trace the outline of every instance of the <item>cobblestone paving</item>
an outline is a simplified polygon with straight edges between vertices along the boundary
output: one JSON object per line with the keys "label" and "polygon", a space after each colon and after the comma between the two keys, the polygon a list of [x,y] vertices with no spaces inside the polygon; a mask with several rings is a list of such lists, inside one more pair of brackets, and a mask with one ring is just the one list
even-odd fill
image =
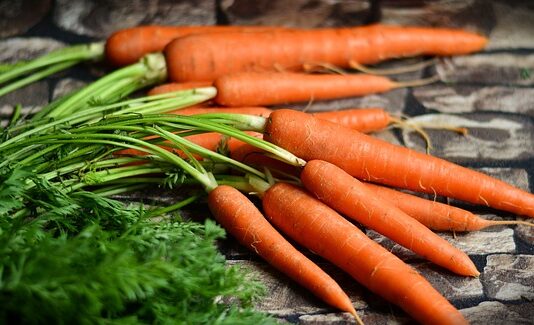
{"label": "cobblestone paving", "polygon": [[[71,0],[43,1],[19,0],[17,6],[6,6],[7,0],[0,3],[0,61],[5,62],[32,57],[65,45],[103,39],[115,29],[141,24],[280,24],[305,27],[328,26],[350,26],[376,22],[430,26],[460,27],[483,33],[491,39],[485,52],[469,56],[440,60],[432,67],[398,78],[411,79],[439,74],[441,82],[413,89],[400,89],[386,94],[315,103],[308,109],[315,111],[345,108],[383,106],[393,114],[410,116],[416,121],[465,126],[469,129],[468,137],[436,129],[429,131],[434,147],[433,154],[488,173],[529,191],[534,190],[534,2],[520,1],[447,0],[429,1],[386,1],[274,0],[270,1],[160,0],[106,1]],[[482,274],[479,278],[470,279],[458,277],[426,263],[413,254],[372,231],[368,234],[415,267],[474,324],[534,324],[534,229],[525,226],[509,227],[501,226],[469,234],[440,234],[452,243],[463,249],[472,257]],[[239,264],[256,270],[268,288],[269,295],[258,303],[258,308],[273,314],[285,322],[305,324],[349,324],[352,318],[328,307],[229,239],[220,245],[232,264]],[[30,113],[51,100],[94,79],[103,72],[103,67],[80,66],[0,98],[0,118],[7,119],[14,104],[22,104],[24,113]],[[400,310],[369,292],[335,267],[310,253],[306,253],[328,271],[348,292],[355,306],[367,324],[410,324],[410,319]],[[425,143],[413,132],[394,129],[378,134],[383,139],[423,151]],[[452,201],[485,217],[500,220],[517,218],[509,214]],[[199,205],[187,214],[199,218],[209,216],[205,207]],[[173,200],[173,193],[163,193],[156,195],[162,200]],[[388,63],[384,66],[418,62],[412,60]]]}

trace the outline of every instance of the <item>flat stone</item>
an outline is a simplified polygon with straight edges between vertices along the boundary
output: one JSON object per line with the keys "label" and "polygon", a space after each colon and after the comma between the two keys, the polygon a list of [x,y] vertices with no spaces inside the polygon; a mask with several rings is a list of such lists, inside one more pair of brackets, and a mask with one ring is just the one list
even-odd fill
{"label": "flat stone", "polygon": [[429,262],[424,263],[418,263],[413,265],[432,285],[440,293],[449,301],[459,301],[467,299],[481,299],[484,295],[482,283],[479,278],[457,276]]}
{"label": "flat stone", "polygon": [[[502,227],[498,227],[487,230],[472,232],[451,234],[447,233],[437,233],[453,245],[469,255],[483,255],[499,253],[515,253],[516,247],[513,236],[513,229]],[[372,230],[367,230],[367,235],[403,260],[410,262],[422,260],[421,258],[411,251],[405,248],[376,232]]]}
{"label": "flat stone", "polygon": [[[457,133],[445,130],[427,130],[434,147],[430,152],[435,156],[458,162],[500,161],[523,160],[534,157],[534,128],[533,121],[516,116],[493,113],[468,113],[461,115],[437,114],[430,114],[418,116],[411,119],[412,122],[431,125],[438,128],[447,126],[464,127],[468,129],[468,135],[464,136]],[[404,143],[409,148],[419,151],[424,152],[426,148],[426,144],[419,134],[406,130],[403,134]]]}
{"label": "flat stone", "polygon": [[24,116],[37,112],[41,107],[47,104],[49,93],[49,84],[45,81],[39,81],[0,97],[0,117],[4,126],[11,116],[16,105],[20,104],[22,107],[21,115]]}
{"label": "flat stone", "polygon": [[479,53],[466,56],[457,56],[441,60],[436,66],[436,70],[442,81],[449,83],[476,83],[482,85],[514,85],[529,86],[534,85],[534,54],[496,53]]}
{"label": "flat stone", "polygon": [[298,323],[304,325],[316,325],[322,324],[335,325],[354,324],[354,317],[348,313],[327,313],[329,314],[306,315],[300,316],[298,319]]}
{"label": "flat stone", "polygon": [[[319,314],[336,312],[336,309],[327,305],[311,294],[305,289],[277,270],[263,262],[255,262],[243,260],[229,260],[227,264],[242,266],[253,272],[257,277],[266,287],[267,293],[263,299],[257,303],[256,308],[274,315],[278,317],[285,317],[293,315],[315,314]],[[366,303],[362,298],[362,287],[358,285],[346,274],[332,266],[330,263],[316,263],[327,273],[335,279],[348,295],[356,309],[363,309],[367,307]]]}
{"label": "flat stone", "polygon": [[[399,25],[412,25],[434,27],[455,27],[485,34],[491,29],[495,22],[493,10],[489,1],[477,0],[470,0],[466,1],[456,0],[451,1],[443,0],[435,1],[404,1],[399,3],[398,1],[385,1],[381,7],[381,16],[380,23]],[[484,11],[484,15],[479,14]]]}
{"label": "flat stone", "polygon": [[70,78],[63,78],[57,82],[53,91],[52,97],[53,99],[54,100],[70,93],[73,91],[78,90],[87,85],[88,84],[87,82],[76,79]]}
{"label": "flat stone", "polygon": [[285,0],[262,0],[253,2],[244,0],[221,0],[219,8],[231,25],[273,25],[293,27],[315,27],[338,26],[354,26],[363,24],[369,16],[370,5],[368,1],[358,0],[349,1],[305,0],[283,1]]}
{"label": "flat stone", "polygon": [[65,46],[65,44],[56,40],[48,38],[31,37],[29,38],[11,38],[0,41],[0,62],[5,63],[11,63],[19,61],[32,59],[57,49]]}
{"label": "flat stone", "polygon": [[485,111],[494,111],[526,114],[534,116],[534,88],[520,88],[497,86],[489,87],[467,86],[430,85],[428,86],[413,88],[413,95],[426,109],[438,111],[442,113],[459,113]]}
{"label": "flat stone", "polygon": [[41,20],[48,12],[51,6],[51,0],[20,0],[16,1],[0,1],[0,38],[8,37],[22,34],[27,31]]}
{"label": "flat stone", "polygon": [[141,25],[151,24],[172,25],[212,25],[216,23],[215,14],[215,2],[207,0],[194,1],[190,0],[183,0],[177,1],[167,0],[151,1],[135,0],[129,1],[127,6],[123,1],[117,0],[102,2],[97,2],[86,0],[57,0],[55,6],[54,17],[55,23],[65,30],[79,34],[100,38],[105,38],[115,31],[121,29]]}
{"label": "flat stone", "polygon": [[[516,306],[506,305],[500,302],[494,301],[485,301],[476,306],[459,310],[472,325],[486,325],[490,323],[494,325],[532,324],[532,318],[531,316],[533,308],[533,304],[527,304]],[[519,306],[519,310],[515,308]]]}
{"label": "flat stone", "polygon": [[491,299],[495,299],[501,301],[522,301],[527,300],[532,301],[534,298],[534,271],[534,255],[518,255],[498,254],[496,255],[491,255],[487,257],[487,263],[481,276],[487,295]]}
{"label": "flat stone", "polygon": [[534,8],[523,3],[523,5],[519,6],[504,2],[493,1],[492,4],[496,17],[496,24],[489,35],[488,49],[503,49],[530,48],[534,48],[534,36],[532,32],[534,29]]}

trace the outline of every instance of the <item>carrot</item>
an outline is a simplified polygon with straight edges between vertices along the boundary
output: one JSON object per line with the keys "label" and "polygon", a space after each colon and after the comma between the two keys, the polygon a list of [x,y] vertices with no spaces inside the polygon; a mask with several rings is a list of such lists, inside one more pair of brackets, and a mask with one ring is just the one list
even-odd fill
{"label": "carrot", "polygon": [[402,83],[397,83],[386,77],[366,74],[319,74],[267,72],[241,72],[221,76],[215,80],[214,85],[217,89],[216,104],[227,106],[249,106],[274,105],[349,97],[353,97],[385,92],[402,86]]}
{"label": "carrot", "polygon": [[163,50],[165,46],[174,39],[188,35],[202,33],[213,33],[228,32],[232,31],[236,32],[251,31],[266,31],[274,28],[281,29],[283,27],[255,26],[171,26],[147,25],[119,30],[108,37],[105,46],[105,55],[108,62],[115,66],[123,66],[135,63],[146,54],[154,52],[159,52]]}
{"label": "carrot", "polygon": [[152,89],[146,94],[150,96],[155,95],[172,92],[182,90],[187,90],[196,88],[207,87],[212,86],[212,82],[198,82],[192,81],[194,82],[176,83],[169,83],[157,86]]}
{"label": "carrot", "polygon": [[314,263],[306,257],[294,247],[277,231],[268,222],[252,202],[237,190],[232,187],[220,185],[209,193],[208,202],[209,207],[216,220],[243,245],[257,254],[264,259],[271,265],[285,274],[327,303],[339,309],[350,313],[359,319],[349,298],[334,280]]}
{"label": "carrot", "polygon": [[262,201],[264,211],[268,219],[281,231],[305,247],[328,260],[348,273],[360,283],[387,300],[398,305],[416,320],[424,324],[467,324],[462,314],[441,295],[419,274],[413,269],[380,245],[370,239],[355,226],[324,204],[297,187],[282,183],[277,183],[265,192]]}
{"label": "carrot", "polygon": [[480,274],[473,263],[466,254],[461,251],[386,200],[375,196],[373,192],[360,182],[335,165],[321,160],[311,160],[305,166],[300,176],[302,183],[306,189],[312,193],[320,200],[335,210],[367,227],[376,231],[434,263],[461,275],[470,276],[476,276]]}
{"label": "carrot", "polygon": [[534,195],[482,173],[460,166],[439,158],[428,155],[372,137],[351,129],[292,110],[277,110],[272,113],[267,121],[264,134],[265,139],[289,151],[305,160],[320,159],[335,164],[351,175],[364,180],[417,191],[450,197],[476,204],[480,204],[521,215],[534,217]]}
{"label": "carrot", "polygon": [[372,25],[363,27],[345,28],[330,28],[310,30],[276,30],[253,33],[232,32],[191,35],[175,39],[165,47],[165,53],[170,81],[212,81],[226,74],[245,71],[302,71],[305,64],[316,63],[326,63],[347,69],[353,61],[362,64],[376,63],[388,59],[420,55],[435,55],[446,56],[470,53],[482,49],[488,41],[485,37],[462,30],[396,26]]}
{"label": "carrot", "polygon": [[477,231],[492,226],[521,224],[530,226],[534,226],[534,224],[529,222],[516,220],[510,221],[486,220],[466,210],[446,204],[431,200],[426,199],[413,195],[382,186],[369,183],[364,183],[365,186],[379,197],[390,202],[404,212],[429,228],[438,231],[456,231],[460,232],[469,231]]}

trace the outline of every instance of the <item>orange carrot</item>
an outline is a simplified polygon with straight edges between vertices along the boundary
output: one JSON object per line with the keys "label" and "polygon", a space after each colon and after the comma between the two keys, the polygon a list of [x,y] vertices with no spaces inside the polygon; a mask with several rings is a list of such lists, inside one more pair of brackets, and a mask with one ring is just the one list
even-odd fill
{"label": "orange carrot", "polygon": [[356,312],[349,298],[334,280],[314,263],[295,248],[277,231],[268,222],[252,202],[237,190],[228,186],[220,185],[209,193],[208,200],[209,207],[216,220],[243,245],[250,249],[264,259],[271,265],[285,274],[306,288],[322,300],[339,309],[350,313],[357,317]]}
{"label": "orange carrot", "polygon": [[311,160],[305,166],[300,176],[302,182],[305,188],[330,207],[367,227],[376,231],[434,263],[461,275],[470,276],[476,276],[480,274],[473,263],[467,255],[430,230],[422,224],[402,211],[386,200],[378,197],[362,183],[335,165],[321,160]]}
{"label": "orange carrot", "polygon": [[212,33],[244,31],[263,31],[275,28],[280,29],[283,27],[255,26],[170,26],[148,25],[124,29],[118,31],[114,33],[107,39],[105,47],[105,56],[109,63],[116,66],[123,66],[135,63],[146,54],[153,52],[158,52],[163,50],[165,46],[174,39],[188,35],[202,33]]}
{"label": "orange carrot", "polygon": [[460,232],[467,231],[477,231],[491,226],[504,225],[524,224],[525,225],[534,226],[534,224],[526,221],[520,221],[516,220],[506,221],[490,220],[484,219],[466,210],[436,201],[430,200],[382,186],[369,183],[364,183],[366,187],[381,198],[390,202],[404,212],[429,228],[438,231],[456,231]]}
{"label": "orange carrot", "polygon": [[190,35],[176,39],[166,46],[165,53],[170,81],[212,81],[226,74],[245,71],[303,71],[303,65],[317,63],[327,63],[342,68],[349,68],[352,61],[362,64],[376,63],[388,59],[420,55],[439,55],[444,56],[465,54],[480,50],[485,46],[487,39],[480,35],[456,29],[373,25],[364,27],[305,30],[276,30],[253,33],[232,32]]}
{"label": "orange carrot", "polygon": [[534,217],[534,195],[484,174],[423,153],[389,143],[328,121],[322,120],[301,112],[290,110],[278,110],[273,112],[267,120],[264,138],[273,143],[280,146],[305,160],[320,159],[334,164],[343,169],[351,175],[364,180],[412,190],[451,197],[476,204],[480,204],[522,215]]}
{"label": "orange carrot", "polygon": [[212,86],[212,82],[198,82],[192,81],[194,82],[174,83],[169,83],[157,86],[152,89],[146,94],[150,96],[177,91],[183,90],[187,90],[196,88],[207,87]]}
{"label": "orange carrot", "polygon": [[388,91],[397,88],[401,85],[384,76],[361,74],[319,74],[267,72],[241,72],[221,76],[215,80],[214,85],[217,89],[217,95],[214,101],[220,105],[229,106],[251,106],[284,104],[302,102],[360,96]]}
{"label": "orange carrot", "polygon": [[380,245],[370,239],[356,227],[333,210],[297,187],[288,184],[278,183],[265,192],[262,201],[266,217],[281,231],[305,247],[330,261],[348,273],[360,283],[387,300],[398,305],[416,320],[424,324],[467,324],[462,314],[441,295],[420,275],[416,271]]}

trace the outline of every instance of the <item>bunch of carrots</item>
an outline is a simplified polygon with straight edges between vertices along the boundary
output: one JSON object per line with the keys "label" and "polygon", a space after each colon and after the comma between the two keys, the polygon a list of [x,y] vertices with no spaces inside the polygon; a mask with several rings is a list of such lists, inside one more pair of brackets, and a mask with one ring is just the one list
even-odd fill
{"label": "bunch of carrots", "polygon": [[[262,212],[243,194],[230,185],[206,186],[209,207],[216,220],[238,241],[327,303],[360,319],[349,298],[333,279],[285,239],[284,235],[335,264],[373,292],[398,305],[417,321],[426,324],[464,324],[467,320],[427,280],[389,251],[370,239],[347,218],[380,233],[434,263],[460,276],[479,276],[479,271],[467,255],[437,235],[434,231],[473,231],[499,224],[533,224],[527,221],[495,221],[485,220],[465,210],[402,192],[394,188],[445,196],[534,218],[534,195],[483,174],[428,155],[382,141],[366,134],[402,122],[381,108],[357,109],[310,114],[288,109],[271,109],[264,106],[355,96],[388,91],[395,88],[423,84],[426,80],[403,83],[378,75],[348,73],[308,73],[307,67],[317,65],[339,69],[350,69],[395,58],[423,55],[447,56],[468,54],[483,49],[487,41],[483,36],[460,30],[375,25],[363,27],[307,30],[259,26],[246,27],[228,26],[169,27],[147,26],[119,31],[106,40],[104,58],[115,66],[134,65],[112,72],[116,77],[128,69],[129,78],[136,63],[149,53],[163,52],[150,63],[165,71],[169,83],[152,89],[149,94],[155,95],[177,90],[215,87],[217,94],[211,101],[192,107],[168,111],[173,114],[192,117],[189,123],[206,123],[210,121],[232,126],[284,149],[296,157],[293,164],[282,162],[247,138],[238,139],[221,134],[220,128],[214,126],[211,132],[185,136],[194,144],[213,151],[222,151],[236,161],[263,168],[275,177],[268,183],[247,174],[255,193],[262,200]],[[174,135],[169,132],[144,139],[188,159],[201,159],[169,144]],[[115,155],[144,155],[144,151],[134,148],[114,152]],[[60,118],[62,114],[54,113],[41,118]],[[53,107],[67,104],[73,98],[67,98]],[[145,88],[151,81],[139,83]]]}

